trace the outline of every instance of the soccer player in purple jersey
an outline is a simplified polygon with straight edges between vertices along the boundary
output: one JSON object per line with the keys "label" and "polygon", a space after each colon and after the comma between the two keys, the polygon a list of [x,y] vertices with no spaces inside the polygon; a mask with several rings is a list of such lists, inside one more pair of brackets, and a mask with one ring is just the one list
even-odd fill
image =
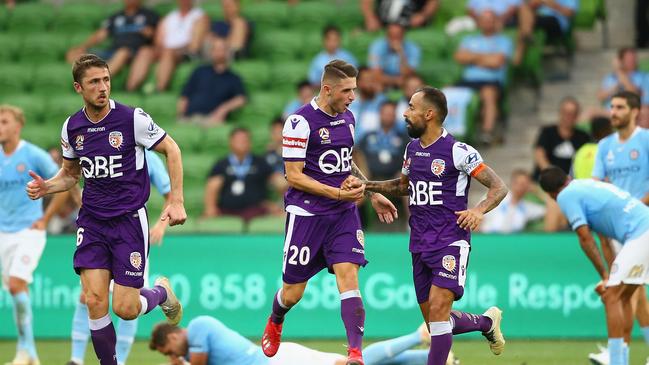
{"label": "soccer player in purple jersey", "polygon": [[176,143],[140,108],[134,109],[110,99],[111,83],[110,73],[106,62],[94,55],[83,55],[74,63],[72,72],[76,92],[82,96],[85,106],[66,120],[62,129],[61,140],[64,162],[57,175],[46,181],[33,172],[29,172],[33,179],[26,187],[30,199],[37,199],[49,194],[68,190],[77,184],[82,172],[85,182],[82,204],[77,220],[77,247],[74,256],[74,269],[81,276],[82,289],[88,306],[91,337],[100,365],[116,365],[115,349],[117,336],[108,311],[109,282],[114,279],[112,310],[123,320],[130,320],[149,312],[159,304],[170,323],[178,323],[182,316],[182,308],[166,278],[157,279],[154,288],[143,288],[143,276],[147,262],[149,239],[147,214],[144,206],[149,196],[150,185],[144,149],[154,149],[166,156],[171,183],[169,202],[162,213],[162,220],[168,220],[170,225],[183,224],[186,218],[183,202],[181,153]]}
{"label": "soccer player in purple jersey", "polygon": [[[341,60],[333,60],[325,66],[319,95],[287,118],[283,131],[283,155],[287,179],[290,187],[285,196],[285,208],[287,212],[287,221],[283,265],[283,284],[274,299],[272,311],[262,338],[262,349],[267,356],[272,357],[277,353],[280,345],[282,326],[285,314],[301,299],[309,279],[325,268],[336,275],[341,302],[341,316],[346,329],[349,346],[347,364],[364,365],[361,353],[365,314],[358,283],[358,269],[367,263],[364,254],[364,236],[355,202],[363,197],[364,185],[348,190],[341,189],[341,184],[352,172],[362,176],[352,161],[352,154],[355,120],[348,108],[355,98],[357,68]],[[381,221],[391,223],[396,216],[396,207],[381,194],[372,194],[370,200]]]}
{"label": "soccer player in purple jersey", "polygon": [[[432,87],[422,87],[411,97],[408,109],[404,112],[408,133],[413,139],[406,147],[401,178],[380,182],[357,180],[351,177],[343,184],[346,190],[365,183],[367,190],[401,196],[410,195],[409,206],[411,214],[409,221],[411,230],[410,249],[412,256],[413,276],[416,294],[424,319],[429,325],[431,341],[427,365],[444,365],[451,347],[453,334],[480,331],[488,339],[492,353],[498,355],[503,351],[505,342],[500,330],[501,312],[497,307],[490,307],[483,316],[451,310],[453,301],[460,299],[463,295],[470,248],[470,231],[478,228],[484,214],[496,207],[508,191],[499,176],[483,162],[482,157],[473,147],[456,140],[441,126],[447,114],[447,104],[445,96],[440,90]],[[467,210],[467,199],[471,176],[489,189],[486,198],[473,208]]]}

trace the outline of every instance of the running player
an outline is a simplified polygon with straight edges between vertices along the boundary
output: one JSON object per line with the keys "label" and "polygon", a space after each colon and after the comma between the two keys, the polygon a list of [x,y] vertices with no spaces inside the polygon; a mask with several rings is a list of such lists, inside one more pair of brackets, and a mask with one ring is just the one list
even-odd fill
{"label": "running player", "polygon": [[[346,357],[340,354],[320,352],[294,343],[284,343],[274,357],[270,359],[263,356],[261,348],[214,318],[207,316],[201,316],[190,321],[186,329],[165,323],[157,325],[152,331],[149,348],[170,357],[173,363],[188,361],[192,365],[346,365]],[[411,349],[416,346],[428,343],[429,338],[426,326],[421,326],[417,331],[397,338],[372,344],[363,350],[366,365],[425,365],[428,350]],[[446,365],[460,364],[451,354]]]}
{"label": "running player", "polygon": [[[501,312],[496,306],[490,308],[482,315],[451,311],[452,303],[463,296],[470,248],[470,231],[478,228],[485,213],[497,206],[507,193],[505,185],[499,176],[483,162],[481,155],[472,147],[456,140],[441,126],[447,114],[447,103],[444,93],[434,87],[422,87],[411,97],[408,109],[404,112],[408,133],[413,139],[406,147],[401,178],[379,182],[356,181],[353,177],[344,182],[346,190],[365,182],[367,190],[401,196],[410,195],[410,250],[412,254],[413,277],[417,299],[424,318],[430,329],[431,343],[427,365],[444,365],[451,347],[453,334],[480,331],[487,339],[494,354],[499,355],[504,349],[505,341],[500,330]],[[466,209],[471,176],[489,189],[486,198],[473,208]]]}
{"label": "running player", "polygon": [[[325,66],[319,95],[287,118],[283,131],[283,156],[289,189],[285,196],[285,208],[288,213],[284,249],[282,287],[274,298],[272,311],[262,338],[262,349],[267,356],[272,357],[279,349],[284,316],[302,297],[308,280],[324,268],[335,274],[341,299],[341,315],[347,333],[349,358],[348,365],[362,365],[362,339],[364,328],[365,313],[358,285],[358,269],[367,263],[364,254],[364,236],[355,202],[363,197],[364,185],[350,190],[341,190],[341,184],[356,168],[352,161],[352,154],[355,120],[348,107],[355,99],[357,68],[341,60],[333,60]],[[371,196],[372,204],[382,221],[392,222],[396,215],[396,208],[388,199],[378,193]]]}
{"label": "running player", "polygon": [[[72,337],[71,358],[67,365],[82,365],[90,335],[88,319],[88,309],[82,294],[78,300],[73,317],[71,339]],[[116,329],[116,354],[118,365],[125,365],[137,332],[138,318],[131,320],[126,320],[120,319]],[[170,180],[161,158],[154,151],[145,150],[147,164],[151,185],[155,186],[158,193],[164,196],[165,200],[168,200],[170,189]],[[168,224],[168,220],[158,220],[149,232],[151,244],[157,244],[161,242]],[[145,269],[145,281],[144,285],[148,287],[148,274],[149,270],[147,265]]]}
{"label": "running player", "polygon": [[77,221],[77,247],[74,257],[74,269],[81,277],[82,289],[88,307],[91,336],[95,351],[101,365],[116,365],[115,349],[117,336],[108,311],[109,286],[112,277],[114,283],[112,305],[114,313],[123,319],[130,320],[149,312],[159,304],[170,322],[178,323],[182,316],[182,308],[166,278],[159,278],[152,289],[143,288],[145,270],[148,254],[148,219],[144,205],[148,199],[150,189],[144,149],[153,149],[165,155],[171,180],[170,199],[162,214],[162,219],[173,225],[185,223],[186,215],[183,204],[182,183],[182,164],[180,150],[174,141],[140,108],[134,109],[110,99],[111,84],[110,73],[106,62],[94,55],[83,55],[73,65],[74,88],[84,101],[85,107],[68,118],[63,125],[61,139],[64,160],[62,168],[56,176],[45,181],[37,173],[29,172],[33,179],[26,187],[30,198],[37,199],[47,194],[68,190],[77,184],[82,172],[85,180],[82,204]]}
{"label": "running player", "polygon": [[19,137],[25,124],[25,118],[22,110],[14,106],[0,105],[0,145],[2,149],[0,156],[0,264],[2,276],[2,286],[10,292],[13,300],[14,318],[18,334],[17,351],[11,365],[31,365],[40,364],[35,346],[32,326],[33,318],[28,286],[32,282],[33,273],[37,266],[46,242],[45,226],[40,221],[43,215],[42,202],[30,201],[23,192],[24,187],[31,179],[28,174],[31,169],[47,177],[55,176],[58,167],[47,152]]}
{"label": "running player", "polygon": [[[607,181],[628,192],[635,198],[640,200],[645,204],[649,204],[649,130],[637,126],[637,119],[640,111],[641,103],[638,95],[628,91],[623,91],[613,95],[610,107],[611,124],[615,128],[616,132],[601,140],[598,144],[596,157],[592,175],[594,179]],[[641,285],[636,291],[633,298],[635,315],[640,326],[646,343],[649,343],[649,302],[647,301],[645,287]],[[604,363],[608,358],[608,354],[605,348],[598,354],[589,354],[590,361]],[[613,256],[619,252],[621,245],[617,240],[610,240],[611,250],[603,252],[612,252]],[[608,257],[608,262],[612,262],[612,257]],[[605,245],[607,240],[603,240]]]}
{"label": "running player", "polygon": [[[541,172],[540,181],[541,187],[555,199],[578,236],[581,247],[595,267],[601,279],[596,288],[601,297],[605,307],[608,332],[609,365],[628,365],[628,346],[624,346],[625,341],[629,344],[633,320],[631,305],[631,298],[636,289],[644,284],[648,278],[649,258],[649,209],[629,193],[611,184],[590,179],[578,180],[571,180],[560,168],[552,167]],[[614,239],[622,243],[622,248],[612,263],[610,273],[606,270],[591,231]]]}

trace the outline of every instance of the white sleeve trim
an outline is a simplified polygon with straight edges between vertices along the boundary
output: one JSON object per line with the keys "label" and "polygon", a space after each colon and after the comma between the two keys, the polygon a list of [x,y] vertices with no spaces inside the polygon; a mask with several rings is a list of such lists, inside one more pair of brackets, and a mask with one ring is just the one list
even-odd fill
{"label": "white sleeve trim", "polygon": [[140,108],[135,108],[133,117],[134,121],[134,135],[136,144],[144,147],[147,149],[151,148],[160,141],[165,134],[165,131],[156,124],[151,117]]}
{"label": "white sleeve trim", "polygon": [[453,156],[453,162],[456,169],[465,173],[469,175],[479,166],[484,163],[483,159],[479,152],[471,146],[467,144],[460,142],[456,142],[453,146],[452,152]]}
{"label": "white sleeve trim", "polygon": [[409,174],[410,164],[411,162],[408,158],[407,160],[408,149],[412,141],[410,142],[408,142],[404,150],[403,162],[401,171],[403,175],[408,176]]}
{"label": "white sleeve trim", "polygon": [[62,149],[62,153],[63,157],[70,159],[74,159],[79,158],[71,145],[70,145],[68,133],[67,128],[69,120],[69,116],[64,123],[62,127],[61,134],[61,141],[60,139]]}
{"label": "white sleeve trim", "polygon": [[310,128],[309,124],[305,118],[300,115],[294,114],[289,116],[285,122],[282,134],[283,136],[282,147],[282,158],[293,158],[302,159],[306,158],[307,147],[309,142]]}

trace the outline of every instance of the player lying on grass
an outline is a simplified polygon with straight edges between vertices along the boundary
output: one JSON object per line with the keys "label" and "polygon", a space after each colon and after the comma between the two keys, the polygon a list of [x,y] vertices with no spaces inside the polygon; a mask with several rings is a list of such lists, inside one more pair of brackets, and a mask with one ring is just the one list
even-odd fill
{"label": "player lying on grass", "polygon": [[[294,343],[284,343],[273,358],[265,357],[261,348],[213,317],[201,316],[189,322],[186,329],[166,323],[157,324],[153,330],[149,345],[150,349],[170,357],[173,364],[214,365],[346,365],[347,357],[341,354],[320,352]],[[363,350],[365,365],[425,365],[429,350],[411,349],[419,345],[428,345],[430,338],[426,326],[421,326],[415,331],[407,335],[373,344]],[[459,364],[451,352],[446,365],[455,365]]]}

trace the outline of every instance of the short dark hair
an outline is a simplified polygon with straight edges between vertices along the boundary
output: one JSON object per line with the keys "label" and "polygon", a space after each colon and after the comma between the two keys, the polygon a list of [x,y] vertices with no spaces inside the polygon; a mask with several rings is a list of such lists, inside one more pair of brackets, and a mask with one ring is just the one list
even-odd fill
{"label": "short dark hair", "polygon": [[339,35],[343,34],[342,33],[341,30],[338,26],[331,24],[329,24],[324,27],[322,31],[322,37],[324,38],[327,34],[331,32],[335,32]]}
{"label": "short dark hair", "polygon": [[596,116],[591,119],[591,124],[590,128],[592,137],[595,141],[599,141],[609,135],[613,132],[611,121],[608,117],[600,116]]}
{"label": "short dark hair", "polygon": [[397,103],[394,101],[390,100],[386,100],[380,104],[380,109],[384,107],[385,106],[391,106],[396,108],[397,107]]}
{"label": "short dark hair", "polygon": [[415,93],[421,92],[423,93],[423,97],[426,102],[434,106],[437,112],[439,122],[441,125],[444,121],[448,113],[447,105],[447,101],[444,93],[440,90],[434,87],[429,86],[425,86],[418,89]]}
{"label": "short dark hair", "polygon": [[276,115],[271,121],[269,125],[272,127],[273,126],[277,125],[281,125],[283,126],[285,122],[281,115]]}
{"label": "short dark hair", "polygon": [[166,322],[163,322],[156,325],[152,331],[149,346],[150,349],[155,351],[160,347],[164,347],[166,344],[168,339],[168,335],[174,333],[178,332],[181,330],[178,326],[170,324]]}
{"label": "short dark hair", "polygon": [[550,193],[555,193],[567,182],[568,176],[565,171],[560,168],[555,166],[551,166],[541,171],[539,179],[539,183],[541,187],[545,192]]}
{"label": "short dark hair", "polygon": [[617,54],[617,58],[621,60],[625,55],[626,53],[631,52],[636,52],[636,48],[634,47],[630,47],[626,46],[628,47],[622,47],[618,49]]}
{"label": "short dark hair", "polygon": [[611,99],[616,98],[620,98],[625,99],[630,109],[640,109],[641,105],[641,101],[639,95],[636,93],[629,91],[622,91],[615,93],[611,98]]}
{"label": "short dark hair", "polygon": [[562,106],[567,103],[571,103],[576,106],[578,113],[581,108],[581,106],[578,100],[573,96],[566,96],[562,98],[560,102],[560,106]]}
{"label": "short dark hair", "polygon": [[239,126],[240,127],[236,127],[231,130],[229,136],[231,138],[236,134],[240,132],[246,133],[246,134],[250,135],[251,133],[249,129],[248,128]]}
{"label": "short dark hair", "polygon": [[336,59],[331,61],[324,67],[324,71],[322,77],[323,81],[326,80],[334,80],[338,81],[347,78],[354,78],[358,76],[358,71],[356,67],[340,59]]}
{"label": "short dark hair", "polygon": [[86,70],[93,67],[106,68],[110,71],[107,63],[101,58],[96,55],[92,54],[82,54],[79,58],[75,60],[72,70],[73,80],[78,83],[81,83],[81,80],[84,75]]}
{"label": "short dark hair", "polygon": [[296,90],[300,90],[304,87],[312,87],[311,83],[306,79],[304,79],[300,81],[296,84]]}

